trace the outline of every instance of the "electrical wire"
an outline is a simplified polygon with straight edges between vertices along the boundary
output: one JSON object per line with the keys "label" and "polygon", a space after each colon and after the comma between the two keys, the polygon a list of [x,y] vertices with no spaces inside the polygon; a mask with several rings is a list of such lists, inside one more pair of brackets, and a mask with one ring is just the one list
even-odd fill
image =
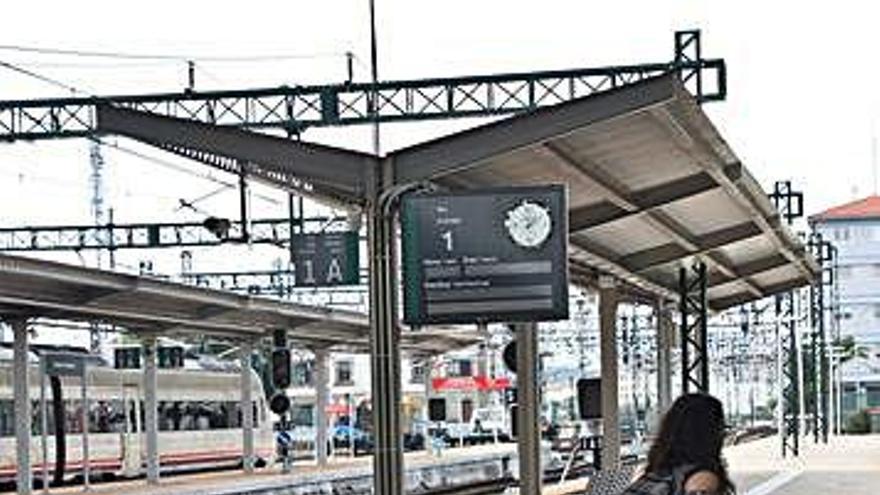
{"label": "electrical wire", "polygon": [[1,60],[0,61],[0,67],[3,67],[15,72],[25,75],[43,82],[66,90],[74,94],[85,94],[89,96],[93,96],[72,86],[66,84],[53,78],[46,76],[37,73],[14,64]]}
{"label": "electrical wire", "polygon": [[215,63],[234,62],[238,63],[267,62],[286,60],[309,59],[345,57],[347,52],[316,52],[312,53],[257,55],[247,56],[243,55],[229,56],[204,56],[161,54],[141,54],[117,52],[92,51],[55,48],[33,47],[17,45],[0,45],[0,51],[8,51],[46,55],[57,55],[96,58],[103,58],[137,60],[159,60],[184,62],[193,61],[211,62]]}
{"label": "electrical wire", "polygon": [[183,62],[175,60],[144,61],[126,62],[57,62],[25,61],[17,60],[8,62],[17,66],[22,67],[40,69],[113,69],[111,70],[180,66]]}
{"label": "electrical wire", "polygon": [[[92,137],[93,140],[101,144],[138,158],[193,177],[203,179],[224,186],[224,189],[237,188],[238,184],[221,179],[209,173],[206,174],[197,172],[178,164],[152,156],[143,153],[116,143],[107,141],[96,137]],[[275,198],[254,192],[254,196],[259,198],[271,204],[280,205],[280,201]]]}

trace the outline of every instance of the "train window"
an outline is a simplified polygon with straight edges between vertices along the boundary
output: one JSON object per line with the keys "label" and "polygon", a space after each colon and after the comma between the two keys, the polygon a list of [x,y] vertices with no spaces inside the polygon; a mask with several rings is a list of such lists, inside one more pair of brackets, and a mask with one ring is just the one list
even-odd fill
{"label": "train window", "polygon": [[[160,401],[157,405],[157,417],[160,431],[199,431],[219,429],[241,428],[242,422],[240,404],[236,401]],[[252,404],[254,409],[254,426],[257,427],[264,418],[261,418],[259,405],[255,400]]]}
{"label": "train window", "polygon": [[114,399],[108,401],[98,400],[100,401],[93,400],[89,402],[89,433],[119,433],[125,431],[125,418],[123,410],[122,401]]}
{"label": "train window", "polygon": [[[14,400],[10,399],[0,399],[0,437],[11,437],[15,435],[15,413]],[[40,405],[38,399],[31,401],[31,414],[32,418],[31,427],[31,433],[35,436],[40,435],[42,423]],[[49,402],[47,409],[48,429],[50,432],[54,431],[54,417],[50,402]]]}
{"label": "train window", "polygon": [[64,402],[65,418],[65,432],[68,434],[73,434],[82,433],[82,404],[81,400],[65,400]]}
{"label": "train window", "polygon": [[[31,405],[32,421],[32,434],[36,436],[41,434],[42,428],[42,421],[40,405],[40,400],[34,400]],[[47,401],[47,424],[50,435],[54,432],[54,413],[51,401]],[[4,436],[1,433],[0,436]]]}
{"label": "train window", "polygon": [[14,409],[14,404],[13,400],[5,399],[0,399],[0,437],[9,437],[14,436],[15,432]]}

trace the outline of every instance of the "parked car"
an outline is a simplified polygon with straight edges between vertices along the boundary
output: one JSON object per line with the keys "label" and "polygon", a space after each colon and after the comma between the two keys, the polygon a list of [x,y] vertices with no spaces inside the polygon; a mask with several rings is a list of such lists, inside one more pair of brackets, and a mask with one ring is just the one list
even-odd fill
{"label": "parked car", "polygon": [[354,455],[356,456],[361,453],[368,454],[373,451],[374,442],[371,434],[356,427],[352,427],[344,425],[338,425],[333,428],[331,435],[333,448],[350,449],[352,439],[354,442]]}

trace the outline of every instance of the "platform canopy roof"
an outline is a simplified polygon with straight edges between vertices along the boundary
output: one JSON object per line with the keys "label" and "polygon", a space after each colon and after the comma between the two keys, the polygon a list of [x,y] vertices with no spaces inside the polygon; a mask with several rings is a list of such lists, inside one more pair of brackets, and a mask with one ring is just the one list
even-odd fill
{"label": "platform canopy roof", "polygon": [[[369,321],[362,313],[322,308],[180,284],[157,279],[111,272],[28,258],[0,254],[0,315],[8,317],[42,317],[62,320],[112,323],[135,333],[164,335],[208,335],[236,339],[270,337],[274,329],[286,329],[290,340],[306,347],[325,347],[342,350],[365,351],[369,350]],[[476,344],[481,339],[473,332],[452,328],[407,333],[401,337],[403,350],[428,354],[442,353]]]}
{"label": "platform canopy roof", "polygon": [[365,205],[374,169],[391,170],[395,184],[429,181],[451,191],[515,185],[567,184],[569,193],[571,275],[576,283],[593,284],[600,275],[611,275],[627,284],[627,294],[651,300],[677,300],[679,269],[699,257],[709,269],[708,300],[711,309],[720,310],[810,283],[819,271],[814,259],[780,219],[769,199],[673,72],[493,123],[400,150],[381,158],[331,147],[291,141],[250,132],[108,106],[98,106],[98,131],[124,135],[230,171],[246,171],[253,177],[279,187],[310,192],[317,196],[354,205]]}
{"label": "platform canopy roof", "polygon": [[700,258],[710,270],[707,295],[710,308],[719,310],[811,283],[818,270],[816,262],[787,226],[782,224],[772,203],[676,76],[670,74],[491,124],[397,151],[391,155],[397,182],[429,180],[452,191],[504,185],[567,184],[569,195],[570,254],[573,279],[587,282],[597,274],[610,274],[630,285],[632,294],[676,299],[680,268]]}

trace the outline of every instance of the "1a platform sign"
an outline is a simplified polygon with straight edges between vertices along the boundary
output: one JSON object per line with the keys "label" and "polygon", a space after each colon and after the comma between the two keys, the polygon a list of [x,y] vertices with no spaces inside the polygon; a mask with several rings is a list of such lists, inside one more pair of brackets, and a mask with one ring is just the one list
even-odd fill
{"label": "1a platform sign", "polygon": [[449,323],[545,321],[568,318],[568,270],[567,259],[568,225],[566,192],[563,185],[505,188],[450,194],[415,195],[404,198],[401,212],[403,247],[404,301],[404,322],[414,325]]}
{"label": "1a platform sign", "polygon": [[295,286],[312,286],[317,287],[341,285],[355,285],[359,283],[359,236],[357,232],[348,231],[335,233],[296,234],[291,237],[292,246],[291,250],[293,263],[295,267]]}

